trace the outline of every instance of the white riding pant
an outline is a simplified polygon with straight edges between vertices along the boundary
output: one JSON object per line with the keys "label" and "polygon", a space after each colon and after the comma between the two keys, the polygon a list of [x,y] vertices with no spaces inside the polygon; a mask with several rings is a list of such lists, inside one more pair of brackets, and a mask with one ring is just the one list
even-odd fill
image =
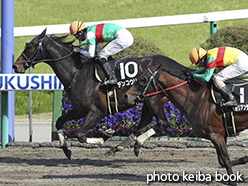
{"label": "white riding pant", "polygon": [[[220,85],[219,86],[217,86],[221,88],[225,85],[224,83],[226,80],[234,78],[239,76],[247,72],[248,72],[248,55],[246,53],[242,52],[238,55],[238,56],[235,63],[231,65],[226,67],[215,75],[213,79],[215,84],[216,83]],[[219,82],[221,81],[222,83]],[[221,85],[219,84],[223,84]]]}
{"label": "white riding pant", "polygon": [[117,32],[116,38],[110,42],[101,49],[100,50],[98,54],[99,59],[100,58],[104,58],[107,59],[109,56],[117,53],[127,48],[133,44],[134,40],[132,35],[127,29],[123,28]]}

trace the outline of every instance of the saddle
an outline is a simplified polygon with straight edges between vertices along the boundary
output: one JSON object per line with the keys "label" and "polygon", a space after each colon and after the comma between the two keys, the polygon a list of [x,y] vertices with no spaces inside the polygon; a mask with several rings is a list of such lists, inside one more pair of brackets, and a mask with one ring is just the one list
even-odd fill
{"label": "saddle", "polygon": [[[117,97],[116,90],[124,87],[131,86],[136,82],[141,73],[139,69],[138,58],[130,58],[130,56],[120,59],[118,59],[110,60],[109,63],[111,67],[115,72],[117,80],[117,86],[109,87],[106,91],[107,97],[108,109],[110,114],[114,114],[118,112],[118,101]],[[100,82],[103,82],[106,77],[105,73],[104,72],[97,62],[95,64],[95,75],[96,79]]]}
{"label": "saddle", "polygon": [[225,100],[222,95],[216,87],[212,84],[211,87],[211,94],[212,98],[217,105],[221,108],[223,115],[224,123],[226,131],[228,135],[228,136],[235,135],[236,135],[236,130],[233,112],[247,112],[248,110],[248,73],[243,74],[243,75],[236,78],[231,79],[225,82],[227,86],[235,96],[235,98],[238,104],[236,107],[222,107],[222,104]]}

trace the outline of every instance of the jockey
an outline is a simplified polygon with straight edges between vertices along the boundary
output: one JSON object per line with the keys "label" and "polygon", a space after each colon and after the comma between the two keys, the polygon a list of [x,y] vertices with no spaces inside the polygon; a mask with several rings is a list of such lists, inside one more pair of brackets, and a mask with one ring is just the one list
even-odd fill
{"label": "jockey", "polygon": [[[118,25],[111,23],[106,23],[89,26],[88,27],[82,22],[78,21],[74,21],[70,26],[70,31],[71,35],[75,36],[78,40],[83,41],[86,39],[88,46],[87,48],[74,47],[73,51],[82,54],[87,57],[93,58],[98,51],[99,63],[107,77],[109,79],[102,84],[106,86],[112,85],[116,85],[117,81],[115,73],[111,68],[108,62],[108,57],[121,51],[127,48],[132,45],[134,40],[132,34],[126,29]],[[107,42],[109,43],[99,50],[99,42]]]}
{"label": "jockey", "polygon": [[194,78],[202,82],[208,82],[213,74],[216,67],[219,68],[225,67],[221,70],[213,77],[213,82],[216,87],[223,95],[227,102],[222,105],[228,107],[237,106],[237,102],[234,96],[230,90],[229,90],[224,82],[229,79],[237,77],[247,72],[248,72],[248,55],[238,49],[231,47],[220,47],[218,48],[214,48],[207,51],[202,48],[193,48],[190,53],[189,57],[192,63],[202,68],[192,73]]}

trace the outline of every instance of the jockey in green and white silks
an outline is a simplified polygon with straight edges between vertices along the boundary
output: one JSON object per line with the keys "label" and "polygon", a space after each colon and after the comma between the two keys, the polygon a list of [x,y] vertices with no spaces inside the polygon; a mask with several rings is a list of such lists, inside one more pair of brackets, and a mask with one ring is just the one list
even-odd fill
{"label": "jockey in green and white silks", "polygon": [[[74,35],[77,39],[82,41],[86,40],[89,47],[83,48],[74,47],[74,52],[79,52],[87,57],[94,57],[96,53],[99,58],[100,66],[102,67],[108,78],[108,81],[104,83],[107,86],[116,84],[117,82],[114,72],[110,67],[107,61],[108,57],[121,51],[127,48],[132,45],[134,40],[132,34],[126,29],[118,25],[111,23],[105,23],[94,25],[88,27],[80,21],[75,21],[71,24],[70,29],[71,35]],[[109,43],[99,50],[99,43],[103,42],[107,42]]]}
{"label": "jockey in green and white silks", "polygon": [[236,106],[237,104],[233,94],[231,92],[226,86],[224,82],[229,79],[237,77],[247,72],[248,72],[248,55],[238,49],[231,47],[221,47],[217,48],[214,48],[207,51],[202,48],[193,48],[191,51],[189,56],[192,63],[204,68],[202,68],[193,72],[193,78],[203,82],[208,82],[212,76],[214,72],[215,68],[224,68],[219,71],[215,76],[214,74],[213,81],[214,85],[218,88],[223,95],[227,102],[222,105],[225,106]]}

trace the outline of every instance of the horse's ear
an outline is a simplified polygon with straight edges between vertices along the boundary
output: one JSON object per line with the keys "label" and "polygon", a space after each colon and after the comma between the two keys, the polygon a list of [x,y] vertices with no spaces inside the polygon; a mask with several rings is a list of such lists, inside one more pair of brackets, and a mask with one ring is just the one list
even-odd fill
{"label": "horse's ear", "polygon": [[46,34],[47,29],[46,27],[43,31],[38,37],[40,39],[44,38],[44,37]]}
{"label": "horse's ear", "polygon": [[159,65],[157,70],[158,70],[162,67],[162,63]]}
{"label": "horse's ear", "polygon": [[159,70],[162,66],[162,63],[158,65],[153,68],[154,72]]}

